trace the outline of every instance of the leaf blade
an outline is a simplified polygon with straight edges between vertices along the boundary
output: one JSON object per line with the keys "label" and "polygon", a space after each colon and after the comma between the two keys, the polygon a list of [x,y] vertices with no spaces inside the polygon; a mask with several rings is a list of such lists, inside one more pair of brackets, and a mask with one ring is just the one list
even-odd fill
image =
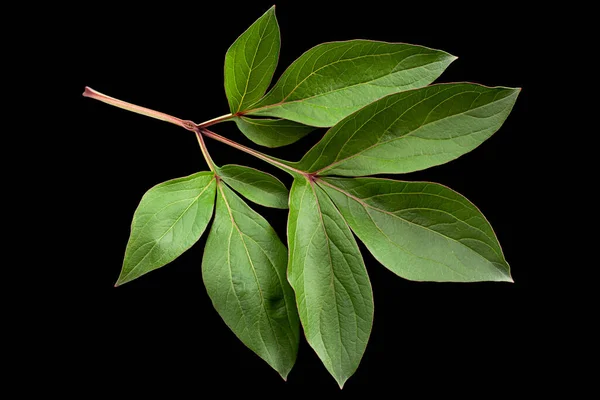
{"label": "leaf blade", "polygon": [[449,282],[504,281],[512,282],[509,266],[505,259],[498,241],[489,223],[478,209],[463,196],[442,185],[425,182],[407,182],[376,178],[320,178],[319,183],[336,205],[354,232],[379,262],[398,275],[409,280]]}
{"label": "leaf blade", "polygon": [[273,6],[247,29],[244,33],[237,38],[227,51],[225,59],[225,89],[232,115],[245,110],[247,106],[255,102],[263,96],[270,83],[278,62],[280,43],[280,33],[275,14],[275,7]]}
{"label": "leaf blade", "polygon": [[241,132],[249,139],[260,145],[271,148],[279,147],[291,144],[299,140],[317,128],[305,125],[296,122],[283,119],[261,119],[245,117],[241,116],[233,119]]}
{"label": "leaf blade", "polygon": [[440,84],[391,95],[372,103],[348,117],[327,132],[324,136],[299,162],[289,164],[298,168],[323,175],[358,176],[386,173],[406,173],[424,169],[450,161],[476,148],[500,128],[512,109],[520,89],[502,88],[491,88],[475,84]]}
{"label": "leaf blade", "polygon": [[300,317],[307,340],[341,388],[344,383],[357,369],[367,344],[372,325],[373,315],[373,298],[369,279],[358,247],[347,225],[323,190],[302,178],[294,180],[290,195],[290,215],[288,221],[289,260],[288,267],[288,279],[294,289]]}
{"label": "leaf blade", "polygon": [[246,198],[258,204],[269,207],[284,209],[288,209],[288,199],[289,191],[281,181],[272,175],[256,169],[240,165],[230,164],[219,168],[218,171],[219,176],[231,187]]}
{"label": "leaf blade", "polygon": [[[293,291],[286,279],[287,250],[267,221],[254,211],[230,189],[222,184],[218,184],[217,204],[214,222],[208,237],[202,262],[202,271],[204,283],[215,308],[226,324],[242,342],[270,365],[285,379],[295,362],[299,340],[299,323],[294,301]],[[227,243],[227,250],[223,251],[223,243]]]}
{"label": "leaf blade", "polygon": [[373,101],[392,93],[428,85],[435,80],[456,57],[442,51],[400,43],[392,43],[363,40],[324,43],[314,47],[303,54],[285,71],[279,80],[264,98],[252,105],[249,114],[283,118],[318,127],[331,127],[348,115]]}
{"label": "leaf blade", "polygon": [[174,179],[157,185],[146,192],[134,214],[131,231],[120,276],[115,286],[121,285],[139,277],[172,261],[188,249],[200,238],[212,216],[215,194],[215,180],[213,172],[200,172],[187,177]]}

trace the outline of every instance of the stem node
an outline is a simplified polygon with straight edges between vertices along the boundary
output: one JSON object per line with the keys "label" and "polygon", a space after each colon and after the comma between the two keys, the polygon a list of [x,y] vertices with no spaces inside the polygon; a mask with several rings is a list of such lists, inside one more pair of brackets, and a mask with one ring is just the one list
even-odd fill
{"label": "stem node", "polygon": [[185,129],[194,132],[198,132],[198,129],[196,125],[193,121],[187,120],[181,120],[182,124],[181,126]]}

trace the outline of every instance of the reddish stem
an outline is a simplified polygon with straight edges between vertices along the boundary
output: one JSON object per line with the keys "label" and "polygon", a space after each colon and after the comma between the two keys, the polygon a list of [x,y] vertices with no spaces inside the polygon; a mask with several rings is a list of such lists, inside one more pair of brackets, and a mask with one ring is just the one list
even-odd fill
{"label": "reddish stem", "polygon": [[207,129],[202,129],[202,134],[203,134],[212,139],[219,141],[237,149],[252,155],[258,158],[287,172],[291,171],[302,175],[309,179],[310,174],[287,165],[271,157],[247,147],[229,139],[217,134]]}
{"label": "reddish stem", "polygon": [[189,125],[186,127],[186,121],[180,119],[167,114],[129,103],[106,95],[96,91],[86,86],[83,96],[98,100],[105,103],[133,112],[171,123],[185,128],[189,130]]}
{"label": "reddish stem", "polygon": [[175,124],[187,130],[195,132],[203,155],[210,169],[214,171],[215,166],[209,154],[203,139],[204,135],[247,153],[288,172],[293,172],[301,175],[307,178],[310,182],[314,182],[316,177],[316,173],[308,173],[294,168],[271,157],[219,135],[206,129],[206,127],[225,121],[241,114],[239,113],[235,115],[229,114],[209,120],[200,124],[196,124],[191,121],[182,119],[160,112],[136,105],[105,95],[86,86],[83,96],[98,100],[123,109]]}

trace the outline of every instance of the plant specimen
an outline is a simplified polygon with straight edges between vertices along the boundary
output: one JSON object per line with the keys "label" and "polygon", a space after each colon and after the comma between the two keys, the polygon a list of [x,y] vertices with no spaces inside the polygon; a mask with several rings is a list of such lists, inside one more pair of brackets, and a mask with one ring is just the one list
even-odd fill
{"label": "plant specimen", "polygon": [[[180,126],[194,133],[210,170],[164,182],[147,191],[135,212],[118,286],[173,261],[196,242],[211,223],[202,262],[202,274],[206,289],[218,313],[241,341],[273,367],[285,380],[296,359],[300,330],[340,386],[356,371],[369,339],[373,317],[373,293],[354,234],[384,267],[409,280],[449,282],[512,281],[509,268],[490,224],[470,201],[443,185],[425,182],[410,182],[378,178],[371,175],[407,173],[446,163],[474,149],[500,128],[514,104],[520,90],[467,83],[429,85],[457,58],[445,52],[408,44],[358,40],[325,43],[312,48],[299,57],[267,92],[278,61],[281,34],[272,7],[235,41],[225,55],[225,89],[231,113],[199,124],[117,100],[86,87],[85,96]],[[278,159],[237,143],[210,130],[225,121],[234,121],[241,132],[256,144],[267,147],[288,146],[318,128],[330,128],[313,148],[296,162]],[[217,140],[256,157],[293,175],[291,190],[269,173],[239,165],[214,165],[204,139]],[[286,248],[268,222],[241,197],[264,206],[289,210]]]}

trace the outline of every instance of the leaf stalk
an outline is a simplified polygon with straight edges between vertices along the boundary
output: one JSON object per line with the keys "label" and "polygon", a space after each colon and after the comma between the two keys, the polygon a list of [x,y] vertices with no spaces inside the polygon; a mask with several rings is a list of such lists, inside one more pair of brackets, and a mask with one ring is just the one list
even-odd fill
{"label": "leaf stalk", "polygon": [[119,108],[174,124],[195,133],[202,153],[211,171],[215,172],[216,168],[209,153],[202,135],[221,142],[260,159],[293,175],[298,174],[313,182],[315,178],[315,174],[311,174],[292,167],[273,158],[215,133],[205,128],[227,120],[237,116],[233,114],[228,114],[197,124],[189,120],[185,120],[157,111],[120,100],[106,95],[85,86],[84,96],[106,103]]}

